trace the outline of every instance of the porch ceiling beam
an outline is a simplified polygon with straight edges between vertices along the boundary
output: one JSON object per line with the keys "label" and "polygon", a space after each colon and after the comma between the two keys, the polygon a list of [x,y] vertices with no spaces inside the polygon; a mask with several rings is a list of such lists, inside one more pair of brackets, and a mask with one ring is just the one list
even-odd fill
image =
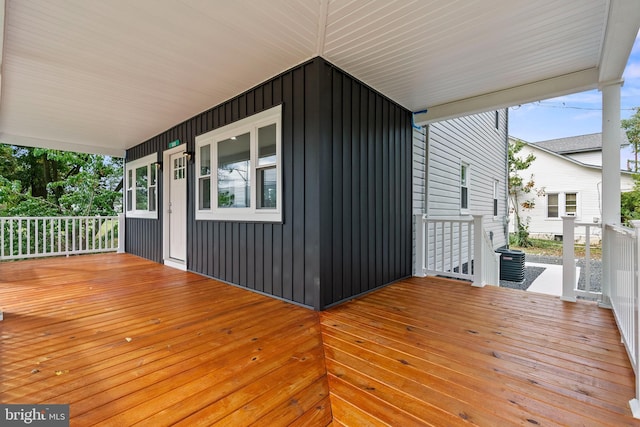
{"label": "porch ceiling beam", "polygon": [[414,117],[414,122],[421,126],[435,122],[487,111],[499,109],[540,100],[593,89],[598,85],[599,70],[595,68],[584,70],[515,87],[505,89],[430,107],[426,112],[416,113]]}
{"label": "porch ceiling beam", "polygon": [[638,34],[640,23],[640,6],[636,0],[611,0],[603,44],[599,68],[599,82],[604,83],[619,80],[622,76],[634,43],[634,38],[628,36],[631,34]]}

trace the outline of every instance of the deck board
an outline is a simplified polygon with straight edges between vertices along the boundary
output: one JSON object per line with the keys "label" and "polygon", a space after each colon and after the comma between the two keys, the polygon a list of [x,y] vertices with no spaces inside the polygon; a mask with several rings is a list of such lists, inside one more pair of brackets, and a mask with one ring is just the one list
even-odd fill
{"label": "deck board", "polygon": [[[355,407],[376,418],[381,405],[406,412],[419,420],[414,425],[465,425],[470,422],[477,425],[639,425],[631,416],[627,403],[634,393],[633,374],[610,311],[585,302],[571,304],[552,297],[493,287],[475,288],[457,281],[429,278],[411,278],[321,313],[334,420],[349,425],[340,418]],[[372,410],[366,406],[372,399],[379,402]]]}
{"label": "deck board", "polygon": [[640,425],[630,415],[628,401],[634,394],[633,374],[610,311],[586,302],[567,303],[553,297],[494,287],[474,288],[463,282],[438,278],[411,278],[319,313],[197,275],[172,269],[129,255],[105,254],[0,263],[0,303],[6,318],[0,325],[0,403],[71,403],[71,425],[186,425],[342,426],[567,425]]}
{"label": "deck board", "polygon": [[313,311],[199,276],[169,268],[129,255],[109,254],[0,263],[0,299],[6,318],[1,324],[0,372],[1,378],[0,403],[71,403],[71,425],[170,425],[182,421],[187,425],[223,424],[234,417],[242,425],[265,419],[272,411],[291,423],[306,417],[326,426],[332,420],[318,314]]}

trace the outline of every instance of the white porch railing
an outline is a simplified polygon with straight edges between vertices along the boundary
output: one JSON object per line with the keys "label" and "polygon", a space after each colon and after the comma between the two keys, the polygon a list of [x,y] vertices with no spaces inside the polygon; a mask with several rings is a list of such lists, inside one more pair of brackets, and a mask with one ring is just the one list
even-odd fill
{"label": "white porch railing", "polygon": [[124,214],[117,216],[45,217],[0,217],[0,260],[22,259],[29,258],[105,252],[113,251],[124,252]]}
{"label": "white porch railing", "polygon": [[640,338],[639,299],[640,245],[640,221],[633,221],[633,228],[616,225],[606,225],[604,235],[607,250],[608,274],[607,280],[609,285],[609,300],[624,344],[636,376],[636,397],[630,401],[630,406],[635,418],[640,418]]}
{"label": "white porch railing", "polygon": [[[603,228],[603,271],[601,289],[593,289],[589,268],[590,254],[590,229],[600,224],[575,223],[575,218],[565,217],[563,221],[563,300],[575,302],[577,296],[590,297],[597,296],[601,306],[612,308],[615,319],[634,371],[636,379],[636,396],[629,402],[634,418],[640,418],[640,320],[639,316],[640,278],[640,221],[633,221],[633,228],[610,224],[605,224]],[[579,290],[576,286],[576,276],[574,246],[574,228],[586,226],[585,253],[585,290]]]}
{"label": "white porch railing", "polygon": [[[582,297],[593,300],[602,301],[602,283],[597,283],[592,280],[591,269],[591,253],[592,237],[600,233],[602,225],[598,223],[579,223],[575,222],[575,217],[567,216],[563,218],[563,273],[562,294],[561,299],[566,301],[575,302],[577,297]],[[575,232],[576,228],[584,228],[585,244],[585,251],[583,272],[584,284],[583,289],[578,287],[578,279],[576,275]]]}
{"label": "white porch railing", "polygon": [[482,215],[455,217],[429,217],[420,214],[415,216],[416,231],[415,266],[415,276],[439,275],[471,281],[474,286],[483,286],[487,284],[499,285],[499,254],[495,252],[482,226]]}

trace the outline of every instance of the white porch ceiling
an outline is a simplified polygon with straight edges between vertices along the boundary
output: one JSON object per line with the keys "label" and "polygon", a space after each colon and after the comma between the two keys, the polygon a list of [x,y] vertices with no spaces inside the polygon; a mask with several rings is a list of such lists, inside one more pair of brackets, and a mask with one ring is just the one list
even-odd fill
{"label": "white porch ceiling", "polygon": [[620,79],[640,24],[640,7],[637,0],[415,0],[233,0],[6,0],[0,95],[0,142],[118,155],[131,147],[318,54],[412,111],[429,110],[415,118],[423,123],[594,88],[604,82]]}

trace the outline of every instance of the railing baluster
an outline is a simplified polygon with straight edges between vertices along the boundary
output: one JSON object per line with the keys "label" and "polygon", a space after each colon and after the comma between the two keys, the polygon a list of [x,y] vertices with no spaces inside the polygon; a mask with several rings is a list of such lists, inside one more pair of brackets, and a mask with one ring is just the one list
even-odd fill
{"label": "railing baluster", "polygon": [[[35,250],[34,254],[37,255],[39,252],[39,220],[40,219],[36,218],[33,220],[34,224],[34,250]],[[29,243],[28,247],[31,248],[31,244]],[[31,237],[31,233],[29,231],[29,237]]]}
{"label": "railing baluster", "polygon": [[23,253],[23,243],[22,245],[23,238],[22,240],[23,234],[22,228],[23,222],[21,218],[18,222],[18,255],[22,255]]}
{"label": "railing baluster", "polygon": [[9,220],[10,224],[10,256],[13,256],[14,254],[14,231],[13,233],[14,225],[14,220],[11,219]]}
{"label": "railing baluster", "polygon": [[[59,255],[62,251],[61,240],[61,219],[59,218],[57,218],[57,230],[58,230],[57,234],[57,238],[58,248],[57,252]],[[52,226],[52,236],[54,233],[54,229]]]}
{"label": "railing baluster", "polygon": [[26,233],[27,239],[26,250],[27,255],[31,255],[31,219],[27,218],[26,221],[26,229],[27,227]]}
{"label": "railing baluster", "polygon": [[[448,271],[454,271],[455,269],[456,261],[454,257],[455,249],[454,241],[455,231],[455,226],[452,222],[449,225],[449,240],[448,238],[449,246],[449,266],[444,266],[443,270]],[[443,223],[443,229],[445,226],[443,221]]]}

